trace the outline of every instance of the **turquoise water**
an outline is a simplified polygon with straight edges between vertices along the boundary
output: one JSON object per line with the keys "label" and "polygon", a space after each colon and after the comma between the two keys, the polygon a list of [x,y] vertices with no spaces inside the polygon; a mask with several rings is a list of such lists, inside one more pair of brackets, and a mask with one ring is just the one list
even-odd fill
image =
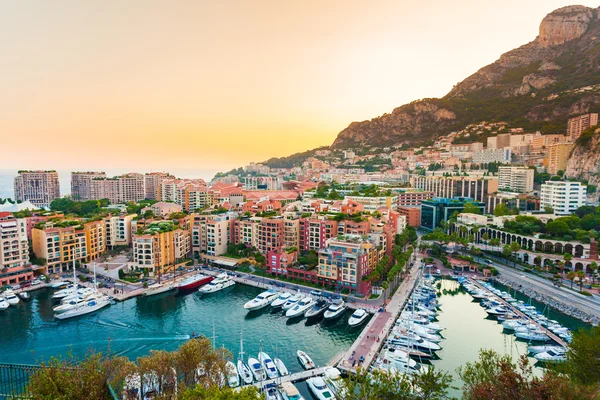
{"label": "turquoise water", "polygon": [[302,369],[296,358],[296,349],[304,349],[318,365],[325,365],[341,351],[348,348],[361,331],[347,326],[347,316],[331,324],[300,319],[290,320],[270,309],[247,313],[242,305],[262,291],[256,288],[242,285],[236,285],[220,292],[203,296],[197,292],[182,296],[166,294],[146,298],[140,297],[112,305],[96,313],[71,320],[57,321],[53,318],[51,291],[46,289],[35,291],[29,303],[22,302],[0,314],[0,362],[11,363],[33,363],[70,352],[77,357],[84,356],[89,350],[108,351],[133,359],[148,354],[151,349],[175,350],[194,332],[212,338],[214,322],[217,347],[223,346],[228,349],[237,357],[240,341],[240,334],[243,328],[245,357],[258,354],[261,339],[263,349],[273,357],[277,356],[282,359],[292,373]]}

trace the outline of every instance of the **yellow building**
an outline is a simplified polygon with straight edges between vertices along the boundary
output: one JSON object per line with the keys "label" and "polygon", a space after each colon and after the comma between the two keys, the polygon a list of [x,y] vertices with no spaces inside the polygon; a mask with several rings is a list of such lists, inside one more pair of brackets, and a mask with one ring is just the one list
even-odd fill
{"label": "yellow building", "polygon": [[548,146],[548,172],[551,174],[556,174],[560,170],[564,171],[567,165],[568,160],[572,149],[574,145],[571,143],[556,143]]}

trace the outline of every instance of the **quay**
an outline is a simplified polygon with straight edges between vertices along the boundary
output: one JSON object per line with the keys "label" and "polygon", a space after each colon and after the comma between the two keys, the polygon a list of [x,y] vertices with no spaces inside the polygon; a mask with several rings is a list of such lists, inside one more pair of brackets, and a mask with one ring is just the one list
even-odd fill
{"label": "quay", "polygon": [[513,306],[501,297],[495,295],[482,285],[475,279],[471,279],[467,278],[467,280],[486,292],[495,297],[505,306],[510,308],[515,314],[519,315],[519,317],[527,319],[530,323],[534,324],[543,331],[548,336],[559,345],[565,348],[568,348],[568,344],[562,339],[558,336],[549,330],[542,326],[536,321]]}
{"label": "quay", "polygon": [[253,383],[252,385],[260,389],[268,384],[273,383],[279,385],[285,382],[289,382],[293,383],[311,378],[311,377],[322,376],[327,368],[328,367],[320,367],[318,368],[302,371],[292,374],[281,377],[275,378]]}
{"label": "quay", "polygon": [[[347,374],[355,374],[359,368],[368,369],[376,358],[384,344],[386,339],[394,325],[397,318],[406,305],[414,289],[421,267],[421,255],[416,252],[413,255],[415,262],[413,267],[408,270],[408,274],[398,288],[383,312],[377,312],[375,316],[370,320],[359,336],[346,353],[337,366],[339,370]],[[360,357],[363,357],[364,361],[359,363]]]}

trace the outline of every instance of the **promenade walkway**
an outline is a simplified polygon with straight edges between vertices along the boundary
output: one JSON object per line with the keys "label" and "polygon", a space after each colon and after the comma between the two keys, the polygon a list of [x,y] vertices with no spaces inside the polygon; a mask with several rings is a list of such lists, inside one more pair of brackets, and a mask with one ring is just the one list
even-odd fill
{"label": "promenade walkway", "polygon": [[[386,307],[384,312],[377,312],[367,325],[363,331],[350,348],[337,367],[341,370],[347,373],[355,373],[359,367],[366,369],[372,364],[395,323],[396,320],[402,310],[405,306],[414,288],[421,264],[421,255],[416,253],[414,266],[408,272],[408,274],[395,293]],[[365,358],[363,362],[359,363],[361,357]]]}

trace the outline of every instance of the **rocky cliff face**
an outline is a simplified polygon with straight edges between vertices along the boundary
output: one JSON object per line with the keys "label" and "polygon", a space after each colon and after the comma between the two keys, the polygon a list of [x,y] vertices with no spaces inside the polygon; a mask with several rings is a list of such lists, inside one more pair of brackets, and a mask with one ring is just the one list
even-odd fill
{"label": "rocky cliff face", "polygon": [[543,129],[547,127],[566,126],[566,121],[570,116],[600,108],[600,86],[595,90],[577,90],[591,85],[600,84],[600,10],[581,6],[570,6],[556,10],[544,18],[540,25],[539,36],[531,42],[504,54],[495,62],[481,69],[457,85],[443,99],[429,99],[412,103],[396,108],[393,112],[368,121],[354,122],[340,132],[332,146],[338,148],[345,148],[365,144],[381,143],[386,145],[417,141],[432,138],[483,120],[514,122],[529,129]]}
{"label": "rocky cliff face", "polygon": [[565,173],[566,177],[589,181],[588,183],[596,186],[600,185],[600,128],[595,130],[595,135],[588,141],[584,143],[578,142],[574,148],[569,159]]}

